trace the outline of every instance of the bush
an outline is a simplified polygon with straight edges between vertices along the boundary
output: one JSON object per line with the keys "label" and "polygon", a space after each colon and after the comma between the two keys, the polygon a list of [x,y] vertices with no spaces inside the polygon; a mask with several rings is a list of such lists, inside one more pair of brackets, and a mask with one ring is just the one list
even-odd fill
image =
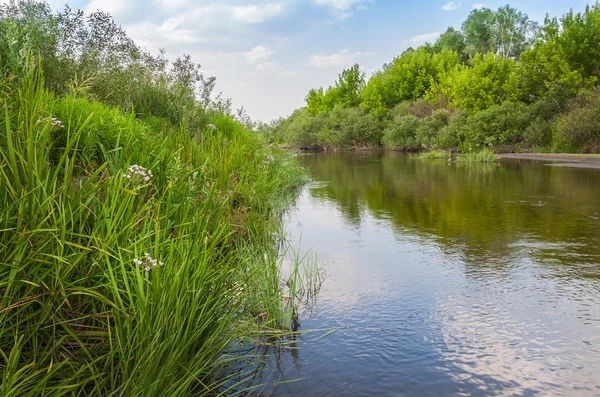
{"label": "bush", "polygon": [[295,146],[316,146],[318,141],[318,136],[326,125],[327,117],[327,113],[321,113],[312,117],[306,109],[303,109],[294,113],[287,122],[282,124],[281,129],[281,135],[284,141],[289,144]]}
{"label": "bush", "polygon": [[557,118],[553,132],[552,145],[554,151],[585,151],[585,145],[597,143],[600,139],[600,96],[598,90],[592,91],[583,91],[578,97],[571,101],[568,111]]}
{"label": "bush", "polygon": [[394,119],[398,119],[405,116],[411,115],[415,116],[419,118],[426,118],[431,116],[435,110],[435,106],[431,103],[422,99],[412,101],[402,102],[395,106],[389,113],[390,118]]}
{"label": "bush", "polygon": [[[361,108],[349,108],[347,109],[337,108],[328,114],[327,121],[327,128],[321,131],[328,131],[333,137],[323,137],[328,141],[333,142],[333,146],[379,146],[381,142],[381,129],[379,125],[379,121]],[[327,143],[324,141],[319,144]]]}
{"label": "bush", "polygon": [[416,132],[420,125],[420,119],[413,115],[401,117],[397,122],[392,123],[389,127],[385,129],[383,136],[383,142],[385,146],[392,147],[398,147],[413,148],[417,146],[415,138]]}
{"label": "bush", "polygon": [[539,117],[534,119],[531,123],[523,132],[524,143],[527,147],[534,148],[538,148],[538,150],[550,146],[552,139],[552,130],[553,120],[547,120],[541,117]]}
{"label": "bush", "polygon": [[438,133],[435,143],[440,147],[450,148],[451,147],[458,147],[462,130],[467,122],[468,118],[467,113],[460,111],[458,111],[451,114],[447,125],[441,129]]}
{"label": "bush", "polygon": [[531,117],[529,109],[527,105],[519,102],[505,102],[500,105],[495,105],[483,111],[474,114],[470,116],[463,129],[463,137],[465,142],[472,145],[509,144],[515,144],[523,141],[523,134],[531,122]]}
{"label": "bush", "polygon": [[415,138],[417,144],[429,146],[437,145],[437,138],[441,129],[448,125],[451,115],[449,111],[441,109],[436,111],[428,118],[422,120],[416,131]]}

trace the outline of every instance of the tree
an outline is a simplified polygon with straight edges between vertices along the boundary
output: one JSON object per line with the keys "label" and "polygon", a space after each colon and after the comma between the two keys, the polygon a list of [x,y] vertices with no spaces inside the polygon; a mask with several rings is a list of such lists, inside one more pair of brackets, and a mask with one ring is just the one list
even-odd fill
{"label": "tree", "polygon": [[494,28],[495,52],[504,58],[511,58],[515,59],[519,57],[521,53],[533,43],[536,37],[538,29],[537,23],[530,20],[527,15],[507,5],[499,8],[495,14]]}
{"label": "tree", "polygon": [[600,74],[600,23],[600,3],[591,7],[587,6],[585,12],[576,14],[571,10],[560,19],[547,17],[540,32],[539,38],[533,47],[522,54],[519,73],[521,86],[523,92],[522,96],[526,99],[534,99],[548,93],[566,91],[574,94],[581,88],[589,87],[598,81]]}
{"label": "tree", "polygon": [[351,68],[344,70],[338,77],[336,83],[325,91],[321,88],[317,89],[311,89],[305,99],[307,106],[308,112],[313,115],[332,110],[336,107],[347,108],[355,107],[360,105],[361,99],[360,93],[365,86],[365,74],[360,69],[359,65],[355,64]]}
{"label": "tree", "polygon": [[463,23],[462,28],[466,43],[466,50],[468,54],[472,56],[478,53],[481,54],[485,54],[491,51],[494,52],[494,30],[493,26],[495,22],[495,14],[492,10],[485,8],[477,10],[473,10],[469,15],[466,21]]}
{"label": "tree", "polygon": [[465,62],[469,59],[465,51],[466,47],[465,37],[461,31],[457,30],[450,26],[445,32],[441,34],[432,47],[433,51],[438,53],[445,49],[453,51],[457,53],[461,62]]}
{"label": "tree", "polygon": [[418,50],[406,51],[389,65],[385,65],[383,69],[372,76],[362,93],[363,101],[363,107],[372,114],[380,116],[388,109],[392,108],[400,102],[423,97],[433,84],[437,82],[440,75],[452,69],[458,62],[458,56],[456,52],[444,49],[439,53],[432,53],[421,46]]}
{"label": "tree", "polygon": [[494,53],[490,52],[484,56],[477,54],[471,58],[470,65],[458,65],[440,78],[440,82],[432,88],[430,96],[440,93],[447,97],[453,107],[461,108],[471,112],[477,112],[488,108],[493,105],[502,103],[508,97],[506,88],[515,70],[515,62],[511,59],[498,58]]}

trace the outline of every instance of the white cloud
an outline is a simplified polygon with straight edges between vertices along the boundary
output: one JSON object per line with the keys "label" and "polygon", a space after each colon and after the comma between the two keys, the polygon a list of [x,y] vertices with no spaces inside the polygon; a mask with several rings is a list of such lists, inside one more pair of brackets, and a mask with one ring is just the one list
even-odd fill
{"label": "white cloud", "polygon": [[456,10],[460,8],[462,3],[462,0],[457,0],[459,1],[451,1],[445,4],[442,8],[446,11],[452,11]]}
{"label": "white cloud", "polygon": [[186,6],[190,3],[189,2],[188,0],[155,0],[155,1],[160,7],[165,9],[166,10],[171,10],[175,8],[183,8],[181,7]]}
{"label": "white cloud", "polygon": [[409,44],[415,46],[419,46],[424,44],[428,42],[432,42],[436,40],[441,34],[441,32],[431,32],[433,33],[429,33],[415,36],[405,41],[407,42],[404,43]]}
{"label": "white cloud", "polygon": [[265,45],[260,45],[255,47],[249,51],[245,53],[246,59],[251,63],[255,63],[256,61],[263,60],[270,58],[274,53],[272,49]]}
{"label": "white cloud", "polygon": [[343,67],[349,67],[358,60],[362,58],[370,57],[375,54],[368,52],[357,52],[351,53],[348,49],[344,49],[338,53],[327,55],[313,55],[309,56],[309,63],[314,66],[321,67],[334,67],[338,68]]}
{"label": "white cloud", "polygon": [[477,3],[472,6],[472,8],[476,10],[480,10],[484,8],[485,7],[484,4]]}
{"label": "white cloud", "polygon": [[120,0],[93,0],[87,4],[84,9],[85,12],[88,13],[94,12],[98,10],[108,13],[112,15],[117,15],[125,9],[127,2]]}
{"label": "white cloud", "polygon": [[352,7],[353,5],[363,3],[366,1],[364,0],[315,0],[315,3],[319,5],[329,6],[339,10],[346,10]]}
{"label": "white cloud", "polygon": [[231,13],[235,21],[242,23],[254,24],[263,22],[273,18],[281,14],[284,9],[284,6],[282,2],[272,3],[263,5],[245,6],[239,6],[231,7]]}
{"label": "white cloud", "polygon": [[275,62],[265,62],[257,65],[256,69],[258,73],[264,76],[280,76],[289,77],[297,75],[299,72],[295,70],[287,70],[282,67],[279,63]]}
{"label": "white cloud", "polygon": [[200,32],[180,26],[180,21],[176,18],[169,18],[161,24],[157,24],[146,21],[127,27],[126,30],[129,35],[135,39],[137,44],[150,49],[156,49],[171,45],[186,44],[194,44],[202,42],[207,42],[208,38],[204,36]]}

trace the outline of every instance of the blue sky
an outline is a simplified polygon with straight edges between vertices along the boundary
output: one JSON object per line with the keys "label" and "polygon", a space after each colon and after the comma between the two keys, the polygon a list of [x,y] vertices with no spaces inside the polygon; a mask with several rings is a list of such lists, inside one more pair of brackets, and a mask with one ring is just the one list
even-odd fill
{"label": "blue sky", "polygon": [[[205,73],[217,77],[217,90],[232,98],[235,107],[244,106],[253,119],[268,121],[276,117],[288,115],[297,107],[302,106],[304,97],[310,88],[330,85],[341,71],[357,62],[369,74],[391,60],[409,46],[416,46],[432,40],[449,26],[459,27],[473,8],[483,6],[494,9],[507,4],[507,1],[485,0],[265,0],[90,0],[67,1],[73,7],[90,11],[98,9],[111,13],[118,24],[122,25],[138,43],[152,51],[165,48],[169,57],[173,58],[183,53],[190,53],[196,62],[201,64]],[[573,8],[577,13],[593,0],[514,0],[509,4],[526,13],[534,20],[543,21],[545,15],[559,16]],[[49,0],[53,10],[61,9],[65,1]]]}

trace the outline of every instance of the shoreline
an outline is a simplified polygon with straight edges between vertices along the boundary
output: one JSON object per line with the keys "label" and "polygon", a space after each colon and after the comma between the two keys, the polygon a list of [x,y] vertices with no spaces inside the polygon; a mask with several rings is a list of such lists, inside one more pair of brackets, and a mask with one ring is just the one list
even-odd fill
{"label": "shoreline", "polygon": [[513,153],[505,153],[503,154],[497,154],[498,159],[519,159],[524,160],[547,161],[552,163],[545,164],[548,166],[578,168],[583,168],[600,169],[600,154],[579,154],[557,153],[525,153],[521,154]]}

